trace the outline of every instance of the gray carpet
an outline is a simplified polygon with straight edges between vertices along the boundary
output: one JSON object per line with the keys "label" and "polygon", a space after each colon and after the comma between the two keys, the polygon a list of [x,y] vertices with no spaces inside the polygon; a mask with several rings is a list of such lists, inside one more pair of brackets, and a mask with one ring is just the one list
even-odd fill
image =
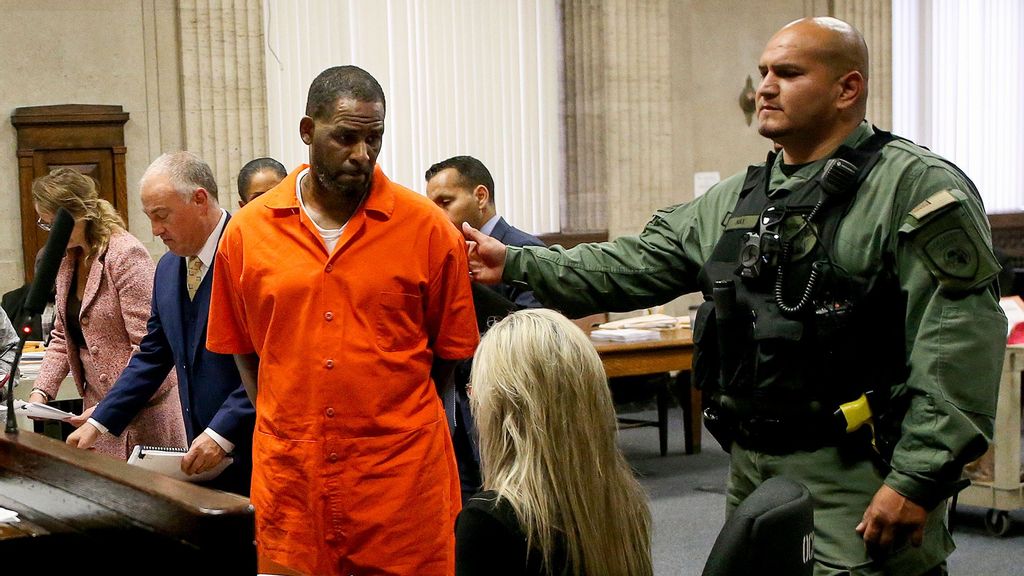
{"label": "gray carpet", "polygon": [[[724,489],[728,467],[728,457],[705,430],[702,453],[687,457],[683,452],[682,419],[678,407],[670,410],[669,453],[665,458],[659,455],[656,428],[623,429],[620,433],[620,445],[630,463],[637,472],[650,497],[654,523],[653,552],[655,576],[680,576],[699,575],[724,519]],[[985,530],[984,519],[986,510],[961,506],[954,518],[954,538],[958,548],[949,560],[950,575],[1003,576],[1024,575],[1024,510],[1011,512],[1011,528],[1005,537],[990,536]],[[654,411],[645,411],[628,416],[655,419]]]}

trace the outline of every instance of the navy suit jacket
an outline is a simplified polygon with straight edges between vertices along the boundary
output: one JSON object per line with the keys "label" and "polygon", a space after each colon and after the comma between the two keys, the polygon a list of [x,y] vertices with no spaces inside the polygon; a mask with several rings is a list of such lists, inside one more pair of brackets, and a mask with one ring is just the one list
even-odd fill
{"label": "navy suit jacket", "polygon": [[[251,450],[256,411],[247,396],[232,356],[209,352],[205,346],[213,270],[208,270],[192,302],[188,299],[186,284],[186,258],[167,253],[159,261],[155,275],[151,315],[146,336],[111,390],[98,405],[92,417],[109,429],[110,433],[120,435],[157,389],[173,366],[176,371],[183,418],[189,444],[208,427],[236,445],[233,452],[234,463],[208,486],[248,495],[251,475]],[[191,313],[196,313],[191,335],[184,333]]]}
{"label": "navy suit jacket", "polygon": [[[474,298],[481,333],[485,332],[489,319],[479,317],[487,310],[497,311],[499,316],[516,309],[544,307],[527,287],[520,287],[510,284],[502,283],[497,285],[479,288],[480,284],[473,284]],[[479,463],[479,449],[476,437],[476,429],[474,417],[470,410],[466,386],[468,382],[472,363],[471,359],[460,362],[456,367],[455,379],[457,398],[458,421],[469,437],[474,459]],[[504,244],[514,246],[546,246],[540,239],[508,224],[504,219],[499,217],[490,235]],[[488,299],[487,303],[482,302],[477,292],[484,289],[492,289],[509,302],[503,306]]]}
{"label": "navy suit jacket", "polygon": [[[490,236],[509,246],[546,246],[539,238],[516,228],[507,223],[503,218],[499,218]],[[490,287],[507,299],[513,301],[520,308],[539,308],[543,306],[528,288],[503,283]]]}

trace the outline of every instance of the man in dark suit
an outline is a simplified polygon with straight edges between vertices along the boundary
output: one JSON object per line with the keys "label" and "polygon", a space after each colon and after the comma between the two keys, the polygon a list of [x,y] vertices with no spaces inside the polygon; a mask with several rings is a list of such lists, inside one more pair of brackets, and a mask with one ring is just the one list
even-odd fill
{"label": "man in dark suit", "polygon": [[182,463],[182,471],[190,475],[210,470],[230,454],[234,462],[216,478],[203,485],[248,495],[251,476],[251,445],[256,413],[244,390],[232,355],[210,353],[205,347],[213,262],[219,239],[230,215],[218,205],[216,183],[208,165],[189,151],[162,155],[149,166],[140,182],[142,207],[151,222],[154,236],[159,236],[171,251],[161,258],[156,269],[152,307],[147,334],[113,388],[91,413],[80,416],[81,427],[68,438],[68,443],[86,449],[103,433],[120,434],[150,398],[173,367],[176,371],[184,422],[190,447]]}
{"label": "man in dark suit", "polygon": [[[538,238],[512,226],[497,214],[494,198],[494,181],[489,171],[481,161],[469,156],[456,156],[433,165],[426,172],[427,196],[446,213],[455,226],[461,230],[461,224],[465,222],[506,244],[516,246],[545,246]],[[463,504],[480,488],[479,451],[475,425],[469,406],[466,384],[469,378],[471,361],[467,360],[456,366],[452,416],[449,421],[453,426],[453,439],[460,476]],[[531,291],[519,286],[504,284],[485,286],[473,283],[473,294],[480,331],[484,332],[493,318],[498,318],[515,309],[543,307]],[[450,406],[449,398],[445,398],[445,407]]]}
{"label": "man in dark suit", "polygon": [[[520,246],[544,246],[543,242],[536,237],[512,226],[497,214],[494,196],[494,181],[489,171],[481,161],[469,156],[456,156],[432,165],[426,172],[427,196],[446,213],[455,226],[460,229],[463,222],[467,222],[475,228],[507,245]],[[503,284],[488,286],[521,308],[534,308],[543,306],[527,288]]]}

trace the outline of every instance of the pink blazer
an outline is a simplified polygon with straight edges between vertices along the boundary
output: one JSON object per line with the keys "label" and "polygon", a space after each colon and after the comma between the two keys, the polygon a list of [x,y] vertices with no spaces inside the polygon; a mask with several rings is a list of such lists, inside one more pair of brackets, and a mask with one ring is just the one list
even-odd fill
{"label": "pink blazer", "polygon": [[[106,248],[91,267],[85,288],[79,320],[88,350],[81,350],[76,343],[66,339],[67,302],[77,258],[67,254],[60,265],[56,282],[56,312],[51,342],[46,351],[35,386],[55,398],[62,381],[70,371],[87,410],[97,404],[113,386],[147,331],[147,322],[150,316],[155,264],[143,245],[128,232],[123,231],[113,234]],[[175,373],[171,371],[164,383],[120,437],[103,434],[94,446],[97,451],[126,461],[135,444],[185,447],[186,441]]]}

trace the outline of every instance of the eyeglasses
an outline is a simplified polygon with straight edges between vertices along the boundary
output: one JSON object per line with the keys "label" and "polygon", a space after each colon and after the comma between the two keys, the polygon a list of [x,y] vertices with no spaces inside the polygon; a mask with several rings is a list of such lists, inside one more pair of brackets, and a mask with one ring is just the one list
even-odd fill
{"label": "eyeglasses", "polygon": [[39,228],[44,231],[50,232],[52,228],[52,223],[48,223],[41,220],[41,218],[37,218],[37,222],[36,223]]}

